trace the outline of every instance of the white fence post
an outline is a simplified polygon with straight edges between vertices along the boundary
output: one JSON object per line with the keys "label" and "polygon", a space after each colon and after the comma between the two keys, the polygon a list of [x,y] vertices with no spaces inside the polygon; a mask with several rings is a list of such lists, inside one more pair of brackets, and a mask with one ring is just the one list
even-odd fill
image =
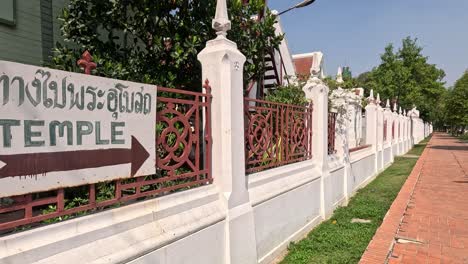
{"label": "white fence post", "polygon": [[348,94],[345,90],[339,87],[332,92],[332,107],[337,113],[336,123],[335,142],[335,147],[338,158],[343,163],[344,167],[344,188],[345,204],[349,203],[349,197],[351,192],[349,189],[350,184],[348,176],[352,174],[350,162],[349,143],[349,136],[348,132],[350,128],[350,117],[348,111],[349,105],[348,98]]}
{"label": "white fence post", "polygon": [[377,108],[377,141],[376,139],[377,145],[377,152],[378,160],[377,164],[378,172],[380,172],[384,167],[384,130],[384,113],[383,109],[380,104],[381,104],[380,96],[381,95],[377,94],[376,104]]}
{"label": "white fence post", "polygon": [[[392,118],[392,141],[393,157],[398,156],[399,152],[398,141],[398,120],[397,105],[396,101],[393,105]],[[392,161],[393,162],[394,158]]]}
{"label": "white fence post", "polygon": [[225,264],[246,264],[257,263],[257,257],[255,231],[253,212],[248,193],[245,170],[245,154],[243,100],[243,66],[246,58],[237,48],[236,44],[226,38],[227,32],[230,28],[230,23],[227,12],[226,0],[218,0],[215,19],[213,21],[213,27],[217,32],[217,38],[208,42],[205,49],[199,54],[198,58],[202,65],[203,79],[209,80],[212,88],[212,137],[213,141],[212,162],[212,171],[214,182],[219,188],[221,199],[224,203],[226,212],[225,231]]}
{"label": "white fence post", "polygon": [[386,144],[388,146],[390,147],[390,163],[393,163],[394,159],[393,149],[392,140],[392,130],[393,116],[392,112],[390,108],[390,104],[389,99],[387,99],[386,106],[384,110],[384,117],[386,121],[386,139],[384,145],[384,149]]}
{"label": "white fence post", "polygon": [[408,145],[407,150],[411,149],[412,148],[411,141],[411,120],[408,116],[408,113],[405,109],[406,126],[406,133],[407,143]]}
{"label": "white fence post", "polygon": [[323,219],[325,219],[332,209],[332,205],[325,205],[325,197],[324,178],[329,177],[328,158],[328,96],[329,88],[317,77],[315,76],[311,78],[303,89],[307,99],[312,100],[313,104],[313,114],[312,121],[313,119],[312,129],[313,133],[312,140],[312,151],[313,159],[318,169],[321,173],[321,178],[320,183],[321,189],[321,193],[320,197],[321,201],[321,210],[320,212]]}
{"label": "white fence post", "polygon": [[377,129],[378,125],[377,108],[373,94],[373,90],[371,90],[369,98],[369,102],[365,108],[366,113],[365,118],[366,116],[366,144],[370,144],[373,152],[375,153],[374,169],[374,173],[378,173],[378,142],[377,137],[378,133]]}

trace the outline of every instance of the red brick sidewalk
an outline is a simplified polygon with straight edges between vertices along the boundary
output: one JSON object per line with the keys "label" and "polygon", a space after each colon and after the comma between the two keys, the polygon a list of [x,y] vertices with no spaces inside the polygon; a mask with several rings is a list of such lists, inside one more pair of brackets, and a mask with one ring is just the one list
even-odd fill
{"label": "red brick sidewalk", "polygon": [[440,133],[434,135],[387,214],[382,225],[380,226],[361,259],[360,263],[411,263],[468,263],[468,144],[460,142],[456,139]]}

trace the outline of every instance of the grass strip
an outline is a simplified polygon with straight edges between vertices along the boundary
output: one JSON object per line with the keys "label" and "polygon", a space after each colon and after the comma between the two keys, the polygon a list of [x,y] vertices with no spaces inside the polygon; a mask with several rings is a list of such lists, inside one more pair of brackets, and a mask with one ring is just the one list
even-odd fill
{"label": "grass strip", "polygon": [[406,154],[409,155],[415,155],[420,156],[424,150],[426,146],[426,144],[425,143],[421,143],[419,144],[415,144],[413,148]]}
{"label": "grass strip", "polygon": [[468,143],[468,134],[466,134],[464,135],[457,137],[463,142]]}
{"label": "grass strip", "polygon": [[[289,247],[289,252],[282,262],[282,264],[321,263],[358,263],[367,246],[382,222],[384,217],[413,168],[418,159],[396,157],[394,163],[384,171],[373,181],[365,187],[357,192],[346,207],[340,207],[336,209],[332,217],[328,220],[323,222],[310,232],[306,238],[296,243],[291,243]],[[408,154],[420,155],[426,146],[426,140],[416,146]],[[352,218],[371,220],[371,223],[351,223]]]}

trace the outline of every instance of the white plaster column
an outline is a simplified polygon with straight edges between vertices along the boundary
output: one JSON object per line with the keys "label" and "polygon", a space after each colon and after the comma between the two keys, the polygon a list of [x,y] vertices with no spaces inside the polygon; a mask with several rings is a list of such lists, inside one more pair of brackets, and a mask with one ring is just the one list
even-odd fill
{"label": "white plaster column", "polygon": [[384,142],[383,138],[384,114],[383,108],[380,106],[381,102],[379,93],[377,95],[376,103],[377,109],[377,146],[378,164],[382,164],[380,166],[378,165],[377,164],[379,173],[384,167],[384,159],[383,154]]}
{"label": "white plaster column", "polygon": [[313,104],[313,119],[312,129],[313,133],[312,140],[312,148],[313,160],[317,168],[321,174],[320,182],[321,190],[320,198],[321,200],[321,215],[324,220],[331,213],[332,205],[325,205],[325,196],[324,179],[329,176],[328,159],[328,96],[329,88],[318,77],[313,76],[303,88],[307,99],[312,100]]}
{"label": "white plaster column", "polygon": [[375,99],[373,95],[373,90],[371,90],[370,95],[368,99],[369,102],[365,108],[366,114],[365,116],[366,120],[366,144],[370,144],[373,151],[375,155],[374,168],[374,173],[378,173],[378,141],[377,137],[378,133],[377,129],[378,125],[377,106],[375,102]]}
{"label": "white plaster column", "polygon": [[397,156],[400,155],[401,155],[402,151],[400,143],[401,139],[400,140],[401,133],[399,136],[399,126],[401,121],[400,116],[398,112],[394,113],[396,114],[395,133],[395,142],[397,146]]}
{"label": "white plaster column", "polygon": [[348,204],[350,194],[348,190],[348,185],[351,185],[348,181],[348,176],[352,174],[350,162],[349,144],[348,141],[349,140],[350,122],[351,117],[348,111],[349,105],[349,99],[347,91],[339,87],[331,93],[331,97],[332,109],[337,113],[335,147],[338,159],[343,163],[344,167],[344,188],[345,204]]}
{"label": "white plaster column", "polygon": [[403,153],[406,153],[407,151],[407,147],[406,130],[406,118],[404,110],[403,110],[401,114],[402,129],[402,133],[403,149]]}
{"label": "white plaster column", "polygon": [[398,143],[398,120],[397,105],[395,102],[393,106],[392,117],[393,134],[392,139],[392,149],[393,149],[395,145],[396,147],[394,151],[393,156],[397,156],[399,152]]}
{"label": "white plaster column", "polygon": [[410,116],[412,124],[411,136],[412,138],[412,145],[417,144],[423,139],[423,122],[419,117],[420,114],[416,107],[412,107],[414,108],[407,114]]}
{"label": "white plaster column", "polygon": [[349,142],[348,144],[350,125],[350,114],[348,110],[349,105],[346,91],[339,86],[336,90],[332,91],[331,98],[331,107],[333,111],[337,113],[336,128],[336,136],[335,147],[336,153],[339,158],[344,159],[347,153],[349,153]]}
{"label": "white plaster column", "polygon": [[411,147],[413,147],[415,143],[414,131],[415,129],[415,120],[410,115],[410,113],[408,113],[409,120],[410,122],[410,126],[409,131],[410,129],[410,135],[409,135],[410,137]]}
{"label": "white plaster column", "polygon": [[402,116],[403,120],[403,135],[404,147],[404,151],[405,153],[408,152],[409,148],[408,139],[408,128],[407,130],[408,124],[408,119],[406,115],[406,110],[403,110]]}
{"label": "white plaster column", "polygon": [[389,99],[387,99],[386,108],[385,106],[384,113],[384,117],[387,122],[387,127],[386,132],[387,130],[387,136],[386,140],[384,144],[384,148],[390,147],[390,159],[393,164],[394,158],[392,140],[392,130],[393,116],[392,112],[390,108],[390,104]]}
{"label": "white plaster column", "polygon": [[[348,116],[350,117],[349,121],[348,132],[348,142],[349,148],[353,148],[357,146],[356,135],[357,137],[356,128],[356,122],[357,120],[356,115],[357,111],[356,106],[352,103],[351,103],[347,105]],[[346,100],[349,102],[350,97]]]}
{"label": "white plaster column", "polygon": [[406,112],[407,126],[407,133],[408,147],[408,151],[413,147],[412,143],[411,130],[411,118],[409,117],[408,116]]}
{"label": "white plaster column", "polygon": [[237,48],[236,44],[226,38],[227,32],[230,28],[230,23],[227,12],[226,0],[218,0],[215,19],[213,21],[213,27],[217,33],[217,38],[208,42],[205,48],[198,54],[198,58],[202,65],[202,72],[203,80],[209,80],[212,90],[213,97],[211,114],[212,118],[212,138],[213,142],[212,157],[212,170],[214,181],[220,192],[220,197],[226,210],[225,233],[225,264],[250,264],[257,263],[257,257],[255,231],[253,211],[249,198],[247,187],[247,180],[245,172],[245,153],[243,103],[243,66],[246,58]]}
{"label": "white plaster column", "polygon": [[413,147],[412,142],[412,134],[411,136],[412,124],[411,119],[408,114],[408,112],[406,112],[405,115],[407,119],[407,134],[408,146],[408,150],[412,148]]}
{"label": "white plaster column", "polygon": [[401,111],[400,118],[401,127],[401,131],[402,153],[400,154],[405,154],[407,152],[406,149],[406,137],[405,133],[406,121],[406,117],[404,115],[403,111]]}
{"label": "white plaster column", "polygon": [[[408,136],[410,144],[410,148],[412,148],[414,144],[414,141],[412,133],[413,129],[413,125],[412,118],[409,116],[407,116],[408,118],[408,125],[409,123],[408,132]],[[408,113],[406,114],[408,115]]]}

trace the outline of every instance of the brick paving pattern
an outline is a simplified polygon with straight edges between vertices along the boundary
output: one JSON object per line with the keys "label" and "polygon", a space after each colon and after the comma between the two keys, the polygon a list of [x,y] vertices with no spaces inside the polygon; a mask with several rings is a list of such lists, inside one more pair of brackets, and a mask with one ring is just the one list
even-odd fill
{"label": "brick paving pattern", "polygon": [[364,264],[371,263],[463,263],[468,264],[468,144],[444,134],[435,133],[415,166],[411,174],[394,202],[361,259],[360,263]]}

